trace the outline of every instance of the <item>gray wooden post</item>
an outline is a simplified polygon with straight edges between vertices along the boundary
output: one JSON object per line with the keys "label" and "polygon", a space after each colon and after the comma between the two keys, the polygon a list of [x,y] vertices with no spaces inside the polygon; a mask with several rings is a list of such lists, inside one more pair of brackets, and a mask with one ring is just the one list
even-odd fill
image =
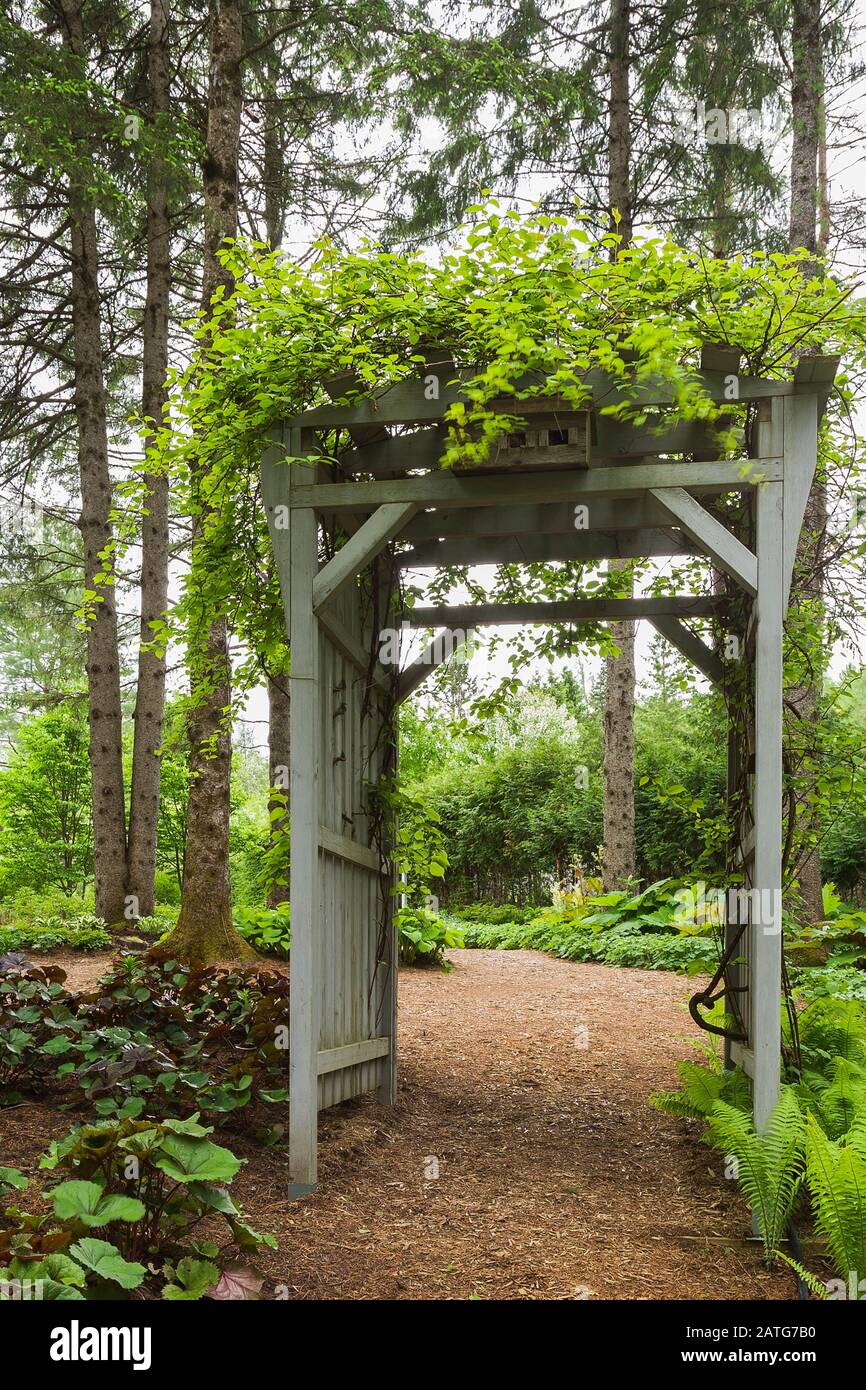
{"label": "gray wooden post", "polygon": [[[756,603],[755,693],[755,765],[753,791],[755,830],[754,890],[751,908],[751,1048],[753,1059],[753,1108],[756,1128],[763,1132],[779,1094],[781,1053],[781,978],[782,944],[781,901],[782,846],[782,632],[784,609],[783,560],[783,482],[769,482],[758,486],[756,501],[758,588]],[[767,408],[769,418],[759,425],[759,453],[766,456],[782,452],[784,401],[776,398]]]}
{"label": "gray wooden post", "polygon": [[[291,542],[290,642],[291,648],[290,892],[292,911],[292,964],[290,982],[289,1152],[292,1195],[299,1195],[317,1182],[318,1052],[319,1048],[321,978],[319,903],[319,737],[318,624],[313,607],[313,586],[318,568],[318,524],[312,508],[290,510]],[[289,464],[291,488],[308,481],[308,470],[300,463]],[[300,448],[300,432],[292,429],[290,443],[293,452]]]}
{"label": "gray wooden post", "polygon": [[[383,1104],[394,1105],[397,1097],[398,965],[398,947],[396,921],[397,895],[398,872],[393,861],[393,840],[389,848],[389,871],[387,875],[380,874],[379,889],[384,899],[381,903],[383,922],[382,952],[378,967],[377,1033],[390,1037],[389,1051],[380,1059],[377,1098]],[[386,566],[378,571],[379,595],[378,610],[384,625],[399,625],[400,615],[395,611]],[[393,773],[396,779],[398,772],[399,740],[394,726]],[[387,698],[389,703],[396,693],[393,684]],[[389,612],[388,606],[389,596],[392,607]],[[392,831],[396,837],[396,825]],[[383,759],[387,756],[383,748]],[[378,573],[374,566],[374,576]]]}

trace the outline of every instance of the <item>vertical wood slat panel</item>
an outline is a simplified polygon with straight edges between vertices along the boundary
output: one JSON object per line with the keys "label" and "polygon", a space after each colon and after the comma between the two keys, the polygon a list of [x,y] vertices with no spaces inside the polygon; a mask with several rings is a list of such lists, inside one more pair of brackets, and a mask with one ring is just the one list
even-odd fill
{"label": "vertical wood slat panel", "polygon": [[[378,877],[370,871],[324,851],[319,856],[322,909],[320,931],[324,965],[320,1051],[376,1037],[381,1031],[377,1018],[376,948],[379,925]],[[369,818],[365,813],[368,780],[377,780],[381,753],[370,761],[382,712],[375,698],[364,715],[365,676],[337,650],[321,627],[320,652],[322,715],[320,811],[321,823],[335,833],[369,848]],[[319,1109],[378,1087],[381,1066],[379,1059],[332,1071],[318,1079]],[[363,623],[361,596],[357,586],[349,586],[333,600],[335,614],[364,650],[368,650],[372,636],[369,623]],[[346,705],[344,716],[334,717],[342,700]]]}

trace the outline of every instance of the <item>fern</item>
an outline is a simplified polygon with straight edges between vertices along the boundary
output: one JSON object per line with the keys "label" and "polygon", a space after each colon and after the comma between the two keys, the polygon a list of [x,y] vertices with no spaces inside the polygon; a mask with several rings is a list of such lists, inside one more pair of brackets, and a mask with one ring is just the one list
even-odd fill
{"label": "fern", "polygon": [[793,1088],[803,1110],[813,1115],[830,1138],[838,1139],[848,1132],[858,1111],[866,1102],[866,1077],[860,1067],[840,1056],[832,1061],[832,1080],[810,1072],[801,1083]]}
{"label": "fern", "polygon": [[813,1002],[799,1015],[798,1026],[804,1066],[826,1070],[827,1061],[841,1056],[851,1062],[862,1065],[866,1060],[866,1010],[862,1002],[822,997]]}
{"label": "fern", "polygon": [[780,1249],[775,1249],[774,1255],[779,1258],[795,1272],[814,1296],[820,1300],[829,1300],[831,1296],[826,1284],[804,1266]]}
{"label": "fern", "polygon": [[790,1088],[784,1088],[763,1134],[757,1134],[751,1116],[724,1101],[717,1101],[709,1118],[709,1141],[737,1160],[737,1175],[740,1188],[753,1210],[764,1245],[767,1262],[772,1263],[803,1178],[804,1120],[795,1095]]}
{"label": "fern", "polygon": [[859,1280],[866,1276],[866,1108],[861,1108],[852,1124],[845,1141],[837,1142],[827,1136],[813,1113],[806,1118],[806,1174],[818,1230],[825,1239],[839,1275],[847,1281],[853,1271]]}
{"label": "fern", "polygon": [[682,1089],[678,1091],[660,1091],[651,1095],[648,1100],[654,1107],[666,1113],[679,1117],[692,1118],[707,1118],[718,1100],[724,1100],[739,1109],[748,1109],[751,1103],[748,1080],[740,1068],[725,1073],[720,1070],[717,1059],[712,1058],[716,1069],[689,1061],[678,1061],[677,1071],[682,1083]]}

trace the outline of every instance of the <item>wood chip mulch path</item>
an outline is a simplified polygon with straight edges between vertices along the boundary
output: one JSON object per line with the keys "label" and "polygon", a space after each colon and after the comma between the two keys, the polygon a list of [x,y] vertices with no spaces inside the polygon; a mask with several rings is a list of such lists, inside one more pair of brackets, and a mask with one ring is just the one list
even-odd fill
{"label": "wood chip mulch path", "polygon": [[[284,1148],[266,1148],[239,1134],[215,1135],[249,1160],[231,1187],[252,1223],[278,1237],[280,1248],[256,1262],[290,1299],[789,1299],[795,1296],[793,1274],[765,1271],[758,1249],[745,1243],[749,1214],[732,1183],[724,1180],[722,1157],[699,1142],[699,1128],[656,1111],[646,1103],[649,1092],[676,1085],[676,1059],[696,1055],[686,1039],[699,1035],[684,1006],[696,983],[671,974],[562,962],[536,952],[451,952],[451,973],[405,969],[400,976],[400,1092],[397,1107],[386,1108],[365,1097],[320,1116],[320,1188],[312,1197],[291,1203],[286,1197],[287,1161]],[[0,1164],[32,1159],[72,1119],[27,1103],[2,1115]],[[92,957],[70,985],[81,989],[102,972],[106,964]]]}

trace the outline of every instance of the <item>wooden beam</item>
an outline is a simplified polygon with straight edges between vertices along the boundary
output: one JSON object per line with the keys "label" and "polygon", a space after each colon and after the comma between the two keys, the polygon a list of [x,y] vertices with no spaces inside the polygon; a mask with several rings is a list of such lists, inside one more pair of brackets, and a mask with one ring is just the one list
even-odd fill
{"label": "wooden beam", "polygon": [[[687,421],[662,429],[635,425],[599,415],[595,422],[597,436],[591,447],[591,458],[594,465],[622,458],[637,458],[654,455],[701,452],[711,460],[719,450],[712,431],[703,421]],[[341,468],[348,476],[369,473],[373,478],[404,473],[408,470],[435,470],[440,468],[445,448],[445,425],[441,423],[343,451],[339,460]],[[538,417],[533,415],[530,422],[533,428],[566,429],[570,425],[565,414],[553,414]]]}
{"label": "wooden beam", "polygon": [[388,1055],[390,1049],[391,1039],[387,1036],[354,1043],[318,1052],[318,1076],[323,1075],[367,1062]]}
{"label": "wooden beam", "polygon": [[346,542],[317,574],[313,587],[313,611],[319,612],[325,603],[356,577],[399,531],[417,510],[417,505],[396,503],[380,506]]}
{"label": "wooden beam", "polygon": [[398,688],[398,704],[402,702],[417,689],[434,669],[449,658],[457,649],[465,644],[466,633],[455,633],[446,628],[435,635],[427,645],[420,657],[401,672]]}
{"label": "wooden beam", "polygon": [[341,834],[335,832],[320,824],[318,835],[320,849],[355,865],[378,874],[381,868],[379,856],[375,851]]}
{"label": "wooden beam", "polygon": [[681,487],[685,482],[692,491],[746,490],[765,480],[776,481],[782,479],[781,457],[700,463],[623,464],[610,468],[592,468],[582,471],[484,477],[459,477],[447,472],[387,480],[299,486],[291,491],[292,505],[329,512],[346,509],[373,510],[387,503],[414,503],[420,506],[491,506],[503,503],[516,506],[557,501],[585,502],[589,499],[639,495],[648,490]]}
{"label": "wooden beam", "polygon": [[671,527],[670,513],[647,493],[624,499],[592,498],[586,506],[585,526],[578,528],[574,504],[567,502],[533,504],[521,506],[504,505],[463,507],[454,509],[447,507],[419,512],[405,527],[400,539],[410,542],[468,537],[508,537],[557,534],[576,534],[589,535],[599,531],[615,532]]}
{"label": "wooden beam", "polygon": [[410,626],[418,628],[433,628],[441,626],[466,630],[485,625],[519,625],[535,623],[555,624],[561,622],[579,624],[646,618],[662,615],[689,616],[707,616],[724,608],[727,602],[724,596],[653,596],[634,598],[588,598],[553,601],[472,604],[437,607],[417,607],[406,611],[405,620]]}
{"label": "wooden beam", "polygon": [[445,439],[445,429],[443,425],[438,425],[345,451],[340,457],[341,468],[348,474],[368,473],[375,477],[380,477],[410,469],[433,469],[439,467]]}
{"label": "wooden beam", "polygon": [[712,684],[718,685],[722,683],[726,674],[724,664],[716,654],[705,642],[682,623],[678,617],[671,615],[657,615],[649,619],[653,626],[663,636],[703,673]]}
{"label": "wooden beam", "polygon": [[720,520],[711,514],[693,497],[680,486],[664,489],[653,489],[651,495],[669,512],[672,519],[716,564],[752,596],[757,592],[757,560],[754,554],[728,530]]}
{"label": "wooden beam", "polygon": [[[385,389],[376,396],[362,399],[354,406],[330,404],[317,407],[296,418],[293,423],[316,428],[335,426],[404,424],[443,419],[451,405],[467,399],[463,393],[463,385],[476,375],[473,369],[463,368],[456,371],[452,380],[440,381],[438,399],[428,400],[423,376],[411,376]],[[602,408],[626,403],[637,406],[675,405],[681,385],[659,377],[626,384],[599,371],[590,371],[581,380],[587,392],[586,405]],[[740,375],[738,379],[738,400],[749,400],[795,394],[794,382]],[[495,408],[517,414],[542,410],[566,413],[577,408],[560,398],[533,397],[520,401],[510,396],[504,400],[491,402]],[[693,378],[713,401],[724,402],[729,399],[728,373],[716,371],[694,372]],[[541,384],[538,374],[528,374],[514,382],[517,392]]]}
{"label": "wooden beam", "polygon": [[784,479],[783,564],[784,601],[787,608],[799,541],[808,500],[816,469],[817,457],[818,402],[815,396],[804,395],[785,402],[784,441],[785,475]]}
{"label": "wooden beam", "polygon": [[650,423],[639,426],[629,421],[622,421],[598,413],[595,418],[596,438],[592,448],[593,462],[606,458],[683,453],[692,454],[698,451],[711,451],[709,457],[714,457],[719,448],[711,427],[702,421],[685,421],[654,429]]}
{"label": "wooden beam", "polygon": [[466,538],[421,544],[397,554],[396,558],[399,568],[419,568],[451,565],[520,564],[546,561],[588,560],[593,561],[616,557],[635,558],[662,555],[693,555],[700,552],[695,545],[672,529],[668,531],[659,529],[624,533],[587,531],[556,535],[524,535]]}

